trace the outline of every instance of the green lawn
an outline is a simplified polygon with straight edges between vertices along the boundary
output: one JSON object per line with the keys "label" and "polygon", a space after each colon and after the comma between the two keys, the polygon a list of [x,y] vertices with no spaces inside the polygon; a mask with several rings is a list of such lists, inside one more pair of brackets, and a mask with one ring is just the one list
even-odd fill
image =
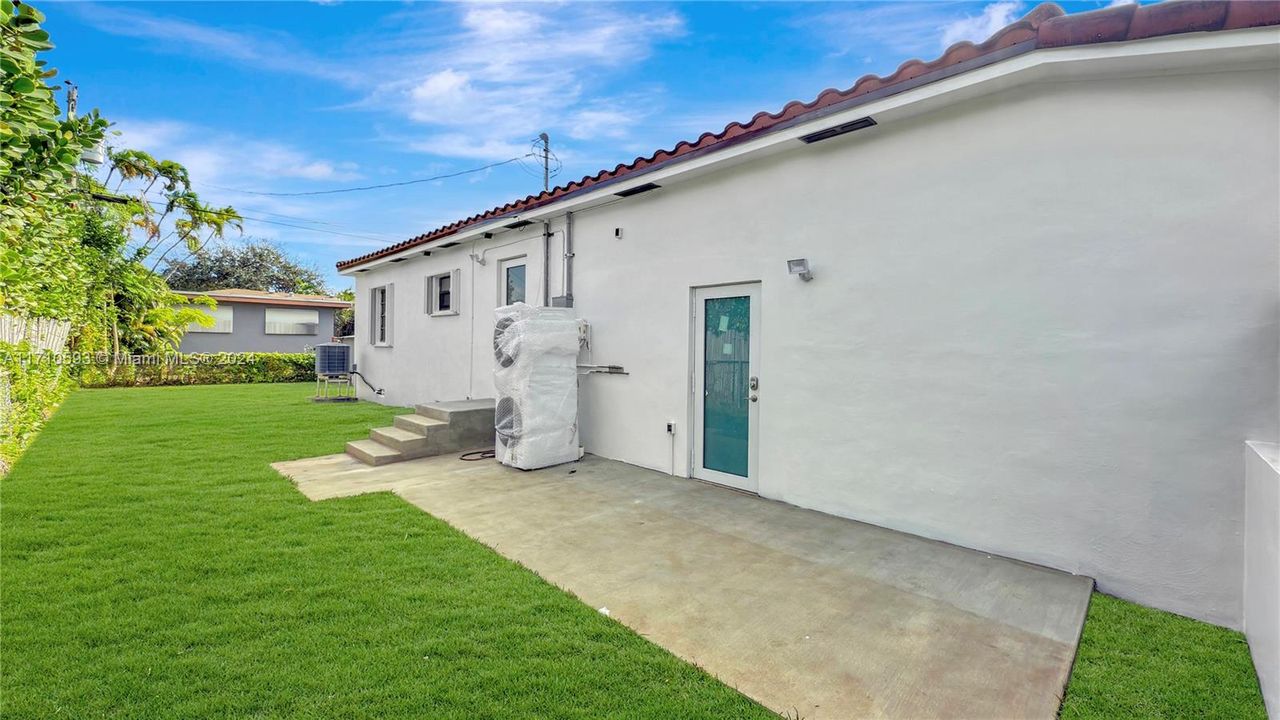
{"label": "green lawn", "polygon": [[7,478],[0,482],[0,654],[0,713],[6,718],[168,717],[485,718],[532,717],[770,717],[760,706],[389,493],[311,504],[267,462],[341,451],[344,441],[365,435],[371,426],[388,424],[397,410],[373,405],[315,405],[306,401],[311,385],[258,385],[76,391]]}
{"label": "green lawn", "polygon": [[1129,718],[1220,718],[1224,720],[1267,720],[1262,697],[1246,641],[1240,633],[1097,593],[1093,595],[1061,717],[1066,720]]}
{"label": "green lawn", "polygon": [[[527,717],[728,718],[770,717],[760,706],[388,493],[311,504],[268,466],[268,462],[340,451],[342,443],[388,421],[399,410],[371,405],[314,405],[307,401],[311,385],[258,385],[85,391],[74,393],[0,488],[0,712],[5,718],[94,717],[354,717],[487,718]],[[1064,718],[1181,717],[1263,718],[1262,705],[1245,644],[1238,634],[1095,594],[1063,713]]]}

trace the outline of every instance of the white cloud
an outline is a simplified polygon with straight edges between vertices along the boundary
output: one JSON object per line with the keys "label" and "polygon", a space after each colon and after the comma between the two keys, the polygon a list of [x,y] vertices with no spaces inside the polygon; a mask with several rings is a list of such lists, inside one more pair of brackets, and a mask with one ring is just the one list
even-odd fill
{"label": "white cloud", "polygon": [[[612,72],[624,70],[649,56],[655,44],[684,34],[684,18],[673,12],[650,7],[581,4],[507,5],[467,4],[412,6],[382,20],[382,25],[352,38],[352,46],[361,48],[359,56],[345,57],[340,50],[327,49],[322,56],[307,51],[285,32],[274,30],[235,31],[119,7],[87,6],[80,10],[85,19],[105,32],[142,39],[165,51],[200,54],[278,72],[291,73],[333,81],[357,95],[349,107],[389,111],[416,124],[405,144],[410,148],[452,157],[500,159],[514,147],[524,148],[542,130],[581,141],[622,138],[645,112],[633,109],[654,107],[661,88],[647,88],[648,98],[638,103],[634,90],[624,99],[594,95]],[[342,169],[315,166],[304,169],[310,178]]]}
{"label": "white cloud", "polygon": [[420,38],[427,28],[418,29],[418,23],[431,23],[432,50],[410,55],[391,69],[392,78],[378,85],[361,104],[365,106],[389,107],[422,126],[425,132],[408,143],[414,150],[455,157],[497,160],[527,151],[529,141],[543,130],[582,141],[623,137],[638,113],[619,109],[624,104],[634,107],[652,106],[653,102],[637,103],[609,97],[589,97],[591,88],[607,73],[646,58],[656,43],[683,34],[684,20],[676,14],[586,5],[558,6],[531,6],[458,5],[452,32],[441,32],[438,9],[423,15],[415,11],[403,14],[404,32]]}
{"label": "white cloud", "polygon": [[259,68],[305,75],[340,82],[358,82],[361,76],[347,65],[312,54],[298,47],[287,34],[277,31],[259,29],[247,34],[211,27],[188,21],[115,6],[85,4],[73,6],[83,19],[101,31],[116,35],[146,40],[158,48],[177,52],[211,54],[242,63],[253,64]]}
{"label": "white cloud", "polygon": [[988,4],[979,15],[961,18],[945,25],[942,30],[941,45],[945,48],[957,42],[966,40],[977,43],[984,41],[997,31],[1018,19],[1022,6],[1022,2],[1002,1]]}
{"label": "white cloud", "polygon": [[447,132],[429,134],[422,139],[409,142],[408,147],[414,151],[442,156],[480,160],[504,159],[521,156],[530,152],[530,142],[513,142],[494,137],[481,138],[473,134]]}
{"label": "white cloud", "polygon": [[243,186],[286,179],[341,181],[361,177],[354,163],[333,161],[315,157],[294,147],[275,141],[246,137],[170,120],[149,121],[124,119],[116,124],[121,136],[111,141],[112,146],[144,150],[160,159],[175,160],[186,167],[198,192],[205,185]]}
{"label": "white cloud", "polygon": [[961,40],[981,42],[996,31],[1019,18],[1025,3],[1012,0],[1001,0],[988,4],[978,15],[965,15],[956,3],[938,2],[887,2],[841,7],[811,16],[799,23],[833,46],[836,56],[852,53],[863,55],[868,47],[880,46],[899,56],[892,66],[911,57],[932,57],[939,48],[943,49]]}
{"label": "white cloud", "polygon": [[833,48],[835,57],[851,53],[864,54],[868,46],[882,46],[905,59],[932,50],[944,24],[955,17],[944,4],[921,2],[903,2],[898,3],[880,3],[839,6],[832,10],[806,16],[796,24],[810,30]]}
{"label": "white cloud", "polygon": [[597,138],[619,139],[626,136],[629,123],[633,122],[635,117],[633,111],[619,107],[610,107],[603,104],[597,105],[579,110],[568,119],[568,135],[572,138],[582,140]]}

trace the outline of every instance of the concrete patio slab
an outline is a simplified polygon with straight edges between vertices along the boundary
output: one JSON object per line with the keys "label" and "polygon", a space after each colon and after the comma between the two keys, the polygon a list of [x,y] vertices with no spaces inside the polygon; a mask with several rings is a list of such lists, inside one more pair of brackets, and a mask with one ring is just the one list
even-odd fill
{"label": "concrete patio slab", "polygon": [[506,468],[491,460],[466,462],[450,455],[371,468],[343,454],[274,464],[314,501],[378,491],[392,491],[597,608],[777,712],[807,718],[1054,718],[1068,677],[1093,584],[1093,580],[937,542],[591,456],[577,463],[529,472]]}

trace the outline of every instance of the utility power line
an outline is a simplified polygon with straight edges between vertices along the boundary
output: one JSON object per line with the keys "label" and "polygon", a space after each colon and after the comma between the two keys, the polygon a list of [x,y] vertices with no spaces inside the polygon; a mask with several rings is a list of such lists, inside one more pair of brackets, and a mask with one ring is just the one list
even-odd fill
{"label": "utility power line", "polygon": [[497,167],[518,162],[523,158],[533,156],[534,152],[511,158],[479,167],[426,178],[383,184],[325,190],[298,192],[266,192],[245,190],[209,184],[208,187],[227,191],[259,196],[274,197],[294,197],[324,195],[374,190],[418,184],[452,178],[484,171]]}
{"label": "utility power line", "polygon": [[[534,142],[540,140],[542,147],[525,154],[479,167],[431,177],[392,183],[306,192],[264,192],[239,189],[210,184],[205,187],[243,194],[270,197],[294,197],[324,195],[381,189],[425,183],[476,173],[513,163],[519,163],[523,167],[523,160],[532,157],[541,161],[545,190],[549,183],[549,178],[559,172],[559,158],[550,153],[549,141],[544,134]],[[307,231],[384,243],[388,241],[387,237],[378,237],[290,223],[215,209],[210,209],[208,213],[226,218],[233,218]],[[267,212],[250,210],[266,215],[334,227],[342,227],[329,222]],[[161,209],[168,207],[166,203],[147,198],[144,202]],[[553,158],[558,166],[552,171],[550,163]],[[117,201],[125,201],[123,197]]]}
{"label": "utility power line", "polygon": [[[363,235],[288,223],[240,214],[227,212],[214,209],[208,213],[226,218],[235,218],[268,224],[339,236],[349,237],[383,243],[389,242],[387,238],[380,238]],[[146,201],[154,207],[163,209],[167,204],[151,200]]]}

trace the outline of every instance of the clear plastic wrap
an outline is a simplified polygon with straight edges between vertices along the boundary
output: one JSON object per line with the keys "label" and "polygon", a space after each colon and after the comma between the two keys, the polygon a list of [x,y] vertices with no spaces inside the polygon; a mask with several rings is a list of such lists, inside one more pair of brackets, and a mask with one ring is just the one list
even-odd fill
{"label": "clear plastic wrap", "polygon": [[524,469],[534,469],[577,460],[582,456],[578,441],[577,361],[580,322],[568,308],[533,307],[522,303],[497,308],[494,341],[495,363],[494,381],[498,396],[495,415],[496,457],[503,464]]}

